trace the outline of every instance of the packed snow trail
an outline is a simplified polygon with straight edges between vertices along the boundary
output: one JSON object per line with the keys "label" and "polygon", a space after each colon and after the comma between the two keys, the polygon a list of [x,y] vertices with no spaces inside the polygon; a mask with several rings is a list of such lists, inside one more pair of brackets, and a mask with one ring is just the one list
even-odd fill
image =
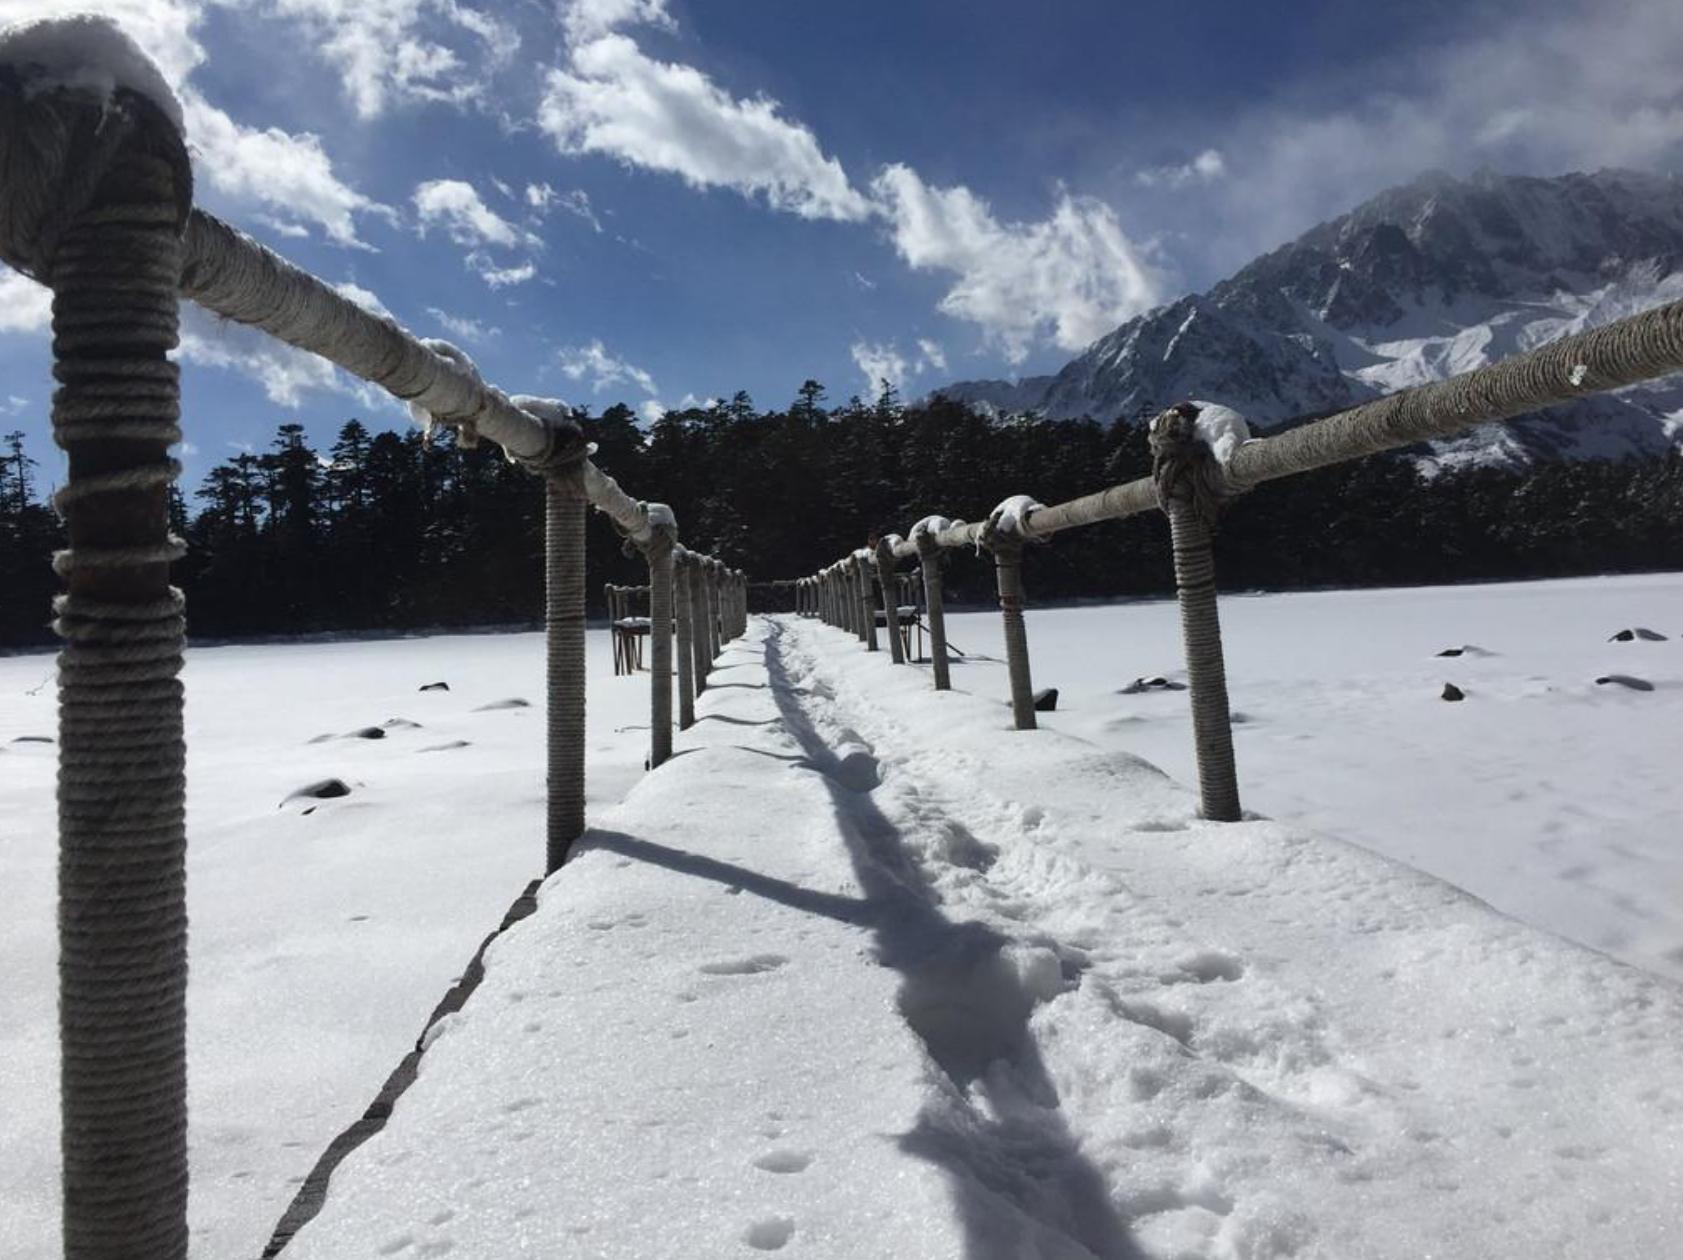
{"label": "packed snow trail", "polygon": [[286,1251],[291,1260],[358,1255],[708,1256],[779,1250],[806,1257],[1577,1256],[1672,1254],[1683,1225],[1683,993],[1675,986],[1508,920],[1447,885],[1335,841],[1264,822],[1203,824],[1188,793],[1148,765],[1052,730],[1015,733],[999,700],[926,690],[926,677],[817,624],[774,617],[730,647],[673,762],[640,782],[542,891],[538,912],[490,949],[484,983],[464,1010],[441,1025],[389,1127],[340,1167],[321,1216]]}

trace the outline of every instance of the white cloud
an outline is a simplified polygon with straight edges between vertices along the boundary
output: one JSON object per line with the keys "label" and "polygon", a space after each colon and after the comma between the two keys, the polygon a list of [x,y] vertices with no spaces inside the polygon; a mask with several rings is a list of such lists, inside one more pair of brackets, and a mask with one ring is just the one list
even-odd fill
{"label": "white cloud", "polygon": [[1677,87],[1676,67],[1683,58],[1683,6],[1672,0],[1572,0],[1434,40],[1434,53],[1410,58],[1405,81],[1390,77],[1382,90],[1364,82],[1359,70],[1338,83],[1325,81],[1220,121],[1228,177],[1186,206],[1188,232],[1221,240],[1224,250],[1212,263],[1221,269],[1247,260],[1386,188],[1434,167],[1464,174],[1479,167],[1546,175],[1619,166],[1664,170],[1683,167],[1683,95]]}
{"label": "white cloud", "polygon": [[536,265],[530,261],[510,267],[498,267],[483,251],[474,251],[465,256],[465,262],[473,270],[494,290],[527,282],[536,276]]}
{"label": "white cloud", "polygon": [[370,312],[395,321],[395,317],[376,294],[352,281],[345,281],[333,286],[338,293]]}
{"label": "white cloud", "polygon": [[210,104],[189,88],[182,93],[189,143],[200,153],[194,171],[223,194],[240,201],[271,206],[294,218],[317,223],[331,240],[346,246],[364,245],[357,234],[355,215],[374,214],[389,218],[392,211],[351,188],[337,177],[318,137],[309,133],[291,134],[276,128],[253,129],[238,124],[224,111]]}
{"label": "white cloud", "polygon": [[566,68],[550,71],[538,121],[563,154],[599,153],[645,169],[675,174],[697,189],[726,187],[747,196],[763,195],[770,206],[812,219],[865,220],[871,203],[853,188],[839,162],[824,154],[810,129],[783,117],[773,99],[734,99],[693,67],[657,61],[644,55],[629,37],[610,34],[573,48]]}
{"label": "white cloud", "polygon": [[326,359],[290,346],[262,332],[237,323],[221,321],[189,303],[183,303],[178,357],[184,362],[234,371],[258,381],[269,401],[292,410],[301,407],[305,394],[319,392],[362,396],[350,380]]}
{"label": "white cloud", "polygon": [[50,327],[52,294],[51,290],[22,274],[7,268],[0,268],[0,333],[42,333]]}
{"label": "white cloud", "polygon": [[640,404],[637,409],[637,413],[646,424],[652,424],[662,418],[666,412],[667,408],[657,400],[649,399]]}
{"label": "white cloud", "polygon": [[875,399],[885,380],[897,390],[903,390],[909,380],[931,370],[946,371],[947,365],[942,347],[932,340],[920,338],[917,342],[918,354],[910,358],[901,353],[895,342],[869,343],[863,340],[855,342],[850,348],[852,358],[864,376],[865,386],[862,396]]}
{"label": "white cloud", "polygon": [[527,185],[525,192],[526,201],[539,216],[547,215],[550,210],[558,208],[586,221],[598,233],[603,232],[603,227],[592,206],[588,194],[582,190],[559,191],[546,182]]}
{"label": "white cloud", "polygon": [[282,237],[296,239],[307,239],[310,234],[308,227],[270,215],[257,214],[252,216],[253,221],[269,229]]}
{"label": "white cloud", "polygon": [[979,325],[1014,364],[1023,360],[1032,344],[1047,332],[1062,349],[1079,350],[1121,322],[1157,304],[1163,291],[1161,277],[1123,232],[1112,209],[1100,202],[1062,192],[1050,217],[1037,223],[999,223],[986,203],[964,187],[931,188],[907,165],[886,167],[871,186],[890,221],[896,250],[913,269],[951,272],[957,279],[939,305],[944,313]]}
{"label": "white cloud", "polygon": [[1187,163],[1147,169],[1136,173],[1135,181],[1142,186],[1180,189],[1192,184],[1206,184],[1215,182],[1227,174],[1226,161],[1219,150],[1211,148],[1201,152]]}
{"label": "white cloud", "polygon": [[463,246],[535,247],[538,243],[536,238],[522,231],[490,209],[471,184],[460,180],[440,179],[422,182],[414,190],[413,201],[423,233],[427,228],[442,225],[455,242]]}
{"label": "white cloud", "polygon": [[428,306],[426,311],[439,325],[458,338],[470,342],[481,342],[500,335],[501,329],[470,318],[454,315],[439,308]]}
{"label": "white cloud", "polygon": [[570,40],[578,44],[597,38],[623,26],[640,24],[672,29],[675,24],[666,10],[666,0],[563,0],[559,7],[562,25]]}
{"label": "white cloud", "polygon": [[379,115],[391,101],[425,101],[461,104],[482,97],[490,71],[508,62],[520,44],[514,27],[455,0],[268,0],[267,7],[274,13],[297,21],[309,33],[309,47],[340,72],[355,109],[364,119]]}
{"label": "white cloud", "polygon": [[651,375],[646,371],[610,354],[600,340],[596,339],[584,346],[563,347],[557,355],[562,371],[571,379],[577,381],[589,378],[592,390],[598,393],[611,386],[623,383],[634,385],[652,398],[659,392]]}

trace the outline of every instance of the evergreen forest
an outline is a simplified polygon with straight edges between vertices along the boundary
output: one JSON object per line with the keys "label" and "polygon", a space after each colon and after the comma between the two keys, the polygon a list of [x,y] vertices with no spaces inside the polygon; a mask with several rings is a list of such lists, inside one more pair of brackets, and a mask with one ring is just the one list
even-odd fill
{"label": "evergreen forest", "polygon": [[[489,444],[465,450],[445,432],[426,442],[418,431],[377,431],[349,418],[326,450],[313,449],[301,424],[280,423],[270,450],[236,454],[173,498],[174,527],[190,544],[175,579],[188,592],[190,633],[199,640],[331,632],[370,632],[535,624],[542,612],[542,486]],[[973,521],[1014,492],[1053,503],[1149,472],[1150,460],[1140,416],[1108,423],[991,418],[940,396],[907,406],[886,386],[875,402],[826,407],[822,386],[809,380],[789,408],[761,412],[747,396],[668,414],[646,428],[626,406],[578,416],[598,448],[596,462],[632,492],[674,507],[682,541],[762,580],[806,575],[881,532],[902,531],[930,512]],[[1225,590],[1416,584],[1683,568],[1683,454],[1641,460],[1542,463],[1525,470],[1479,469],[1438,473],[1427,482],[1406,456],[1376,458],[1264,486],[1229,506],[1216,542],[1220,579]],[[51,552],[63,543],[37,461],[17,433],[0,438],[0,647],[50,644]],[[1165,522],[1153,515],[1072,531],[1030,551],[1024,565],[1031,602],[1167,594],[1173,590]],[[603,584],[647,581],[640,558],[627,555],[606,518],[593,516],[588,555],[592,612],[601,612]],[[992,601],[992,570],[984,555],[951,555],[948,599],[981,607]],[[755,608],[789,607],[787,590],[754,591]]]}

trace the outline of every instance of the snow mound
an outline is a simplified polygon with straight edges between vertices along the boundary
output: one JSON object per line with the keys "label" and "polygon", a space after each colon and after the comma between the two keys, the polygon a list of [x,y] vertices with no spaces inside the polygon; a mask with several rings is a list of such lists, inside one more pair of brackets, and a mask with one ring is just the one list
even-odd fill
{"label": "snow mound", "polygon": [[1198,440],[1209,449],[1216,460],[1223,465],[1228,463],[1239,446],[1251,439],[1250,428],[1244,417],[1234,409],[1216,403],[1194,400],[1193,405],[1199,409],[1194,428]]}

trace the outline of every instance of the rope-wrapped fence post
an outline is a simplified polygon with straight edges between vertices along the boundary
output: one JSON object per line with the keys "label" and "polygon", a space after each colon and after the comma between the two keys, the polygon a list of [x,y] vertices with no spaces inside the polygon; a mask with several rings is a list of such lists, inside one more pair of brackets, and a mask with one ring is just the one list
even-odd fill
{"label": "rope-wrapped fence post", "polygon": [[905,664],[905,657],[901,641],[898,611],[899,594],[895,571],[894,537],[879,538],[875,552],[875,571],[884,615],[885,627],[890,647],[892,664]]}
{"label": "rope-wrapped fence post", "polygon": [[1198,439],[1194,430],[1199,408],[1194,404],[1184,404],[1160,414],[1151,424],[1150,439],[1159,498],[1170,525],[1174,567],[1189,682],[1202,816],[1213,821],[1240,821],[1241,815],[1215,583],[1212,536],[1220,499],[1220,471],[1209,451]]}
{"label": "rope-wrapped fence post", "polygon": [[722,563],[711,558],[706,561],[707,580],[706,584],[709,673],[714,668],[722,651],[721,618],[721,599]]}
{"label": "rope-wrapped fence post", "polygon": [[706,558],[689,552],[687,565],[689,576],[689,596],[691,615],[692,678],[695,696],[699,697],[705,689],[709,664],[708,659],[709,639],[707,629]]}
{"label": "rope-wrapped fence post", "polygon": [[0,80],[0,256],[53,289],[53,436],[68,455],[68,478],[55,498],[70,544],[55,562],[68,587],[55,604],[56,628],[66,642],[59,659],[59,981],[64,1255],[72,1260],[179,1260],[187,1254],[185,764],[181,670],[184,629],[183,596],[169,584],[169,566],[183,548],[168,532],[167,495],[180,470],[167,448],[181,438],[178,369],[166,356],[176,344],[183,230],[191,202],[191,175],[179,130],[154,103],[123,89],[108,103],[84,90],[32,90],[22,67],[10,66]]}
{"label": "rope-wrapped fence post", "polygon": [[585,767],[585,527],[587,503],[580,464],[547,471],[545,510],[547,701],[547,821],[546,874],[558,870],[584,829]]}
{"label": "rope-wrapped fence post", "polygon": [[918,550],[930,631],[932,669],[935,689],[939,691],[949,690],[951,685],[944,613],[944,598],[941,549],[933,536],[925,531],[914,534]]}
{"label": "rope-wrapped fence post", "polygon": [[672,755],[672,666],[674,558],[677,531],[670,510],[661,505],[651,503],[648,516],[654,527],[651,540],[642,548],[649,567],[650,606],[651,748],[649,766],[651,770],[663,764]]}
{"label": "rope-wrapped fence post", "polygon": [[872,652],[880,650],[877,631],[874,602],[872,598],[872,579],[865,555],[857,551],[850,557],[855,583],[855,596],[862,640],[867,644],[867,649]]}
{"label": "rope-wrapped fence post", "polygon": [[992,537],[988,544],[994,555],[999,602],[1002,613],[1013,716],[1016,730],[1037,729],[1026,636],[1022,574],[1023,541],[1020,536],[1002,531]]}
{"label": "rope-wrapped fence post", "polygon": [[675,556],[673,570],[673,600],[675,608],[677,671],[677,687],[679,704],[678,727],[686,730],[694,724],[695,668],[693,640],[694,624],[691,590],[694,566],[689,552],[680,552]]}

